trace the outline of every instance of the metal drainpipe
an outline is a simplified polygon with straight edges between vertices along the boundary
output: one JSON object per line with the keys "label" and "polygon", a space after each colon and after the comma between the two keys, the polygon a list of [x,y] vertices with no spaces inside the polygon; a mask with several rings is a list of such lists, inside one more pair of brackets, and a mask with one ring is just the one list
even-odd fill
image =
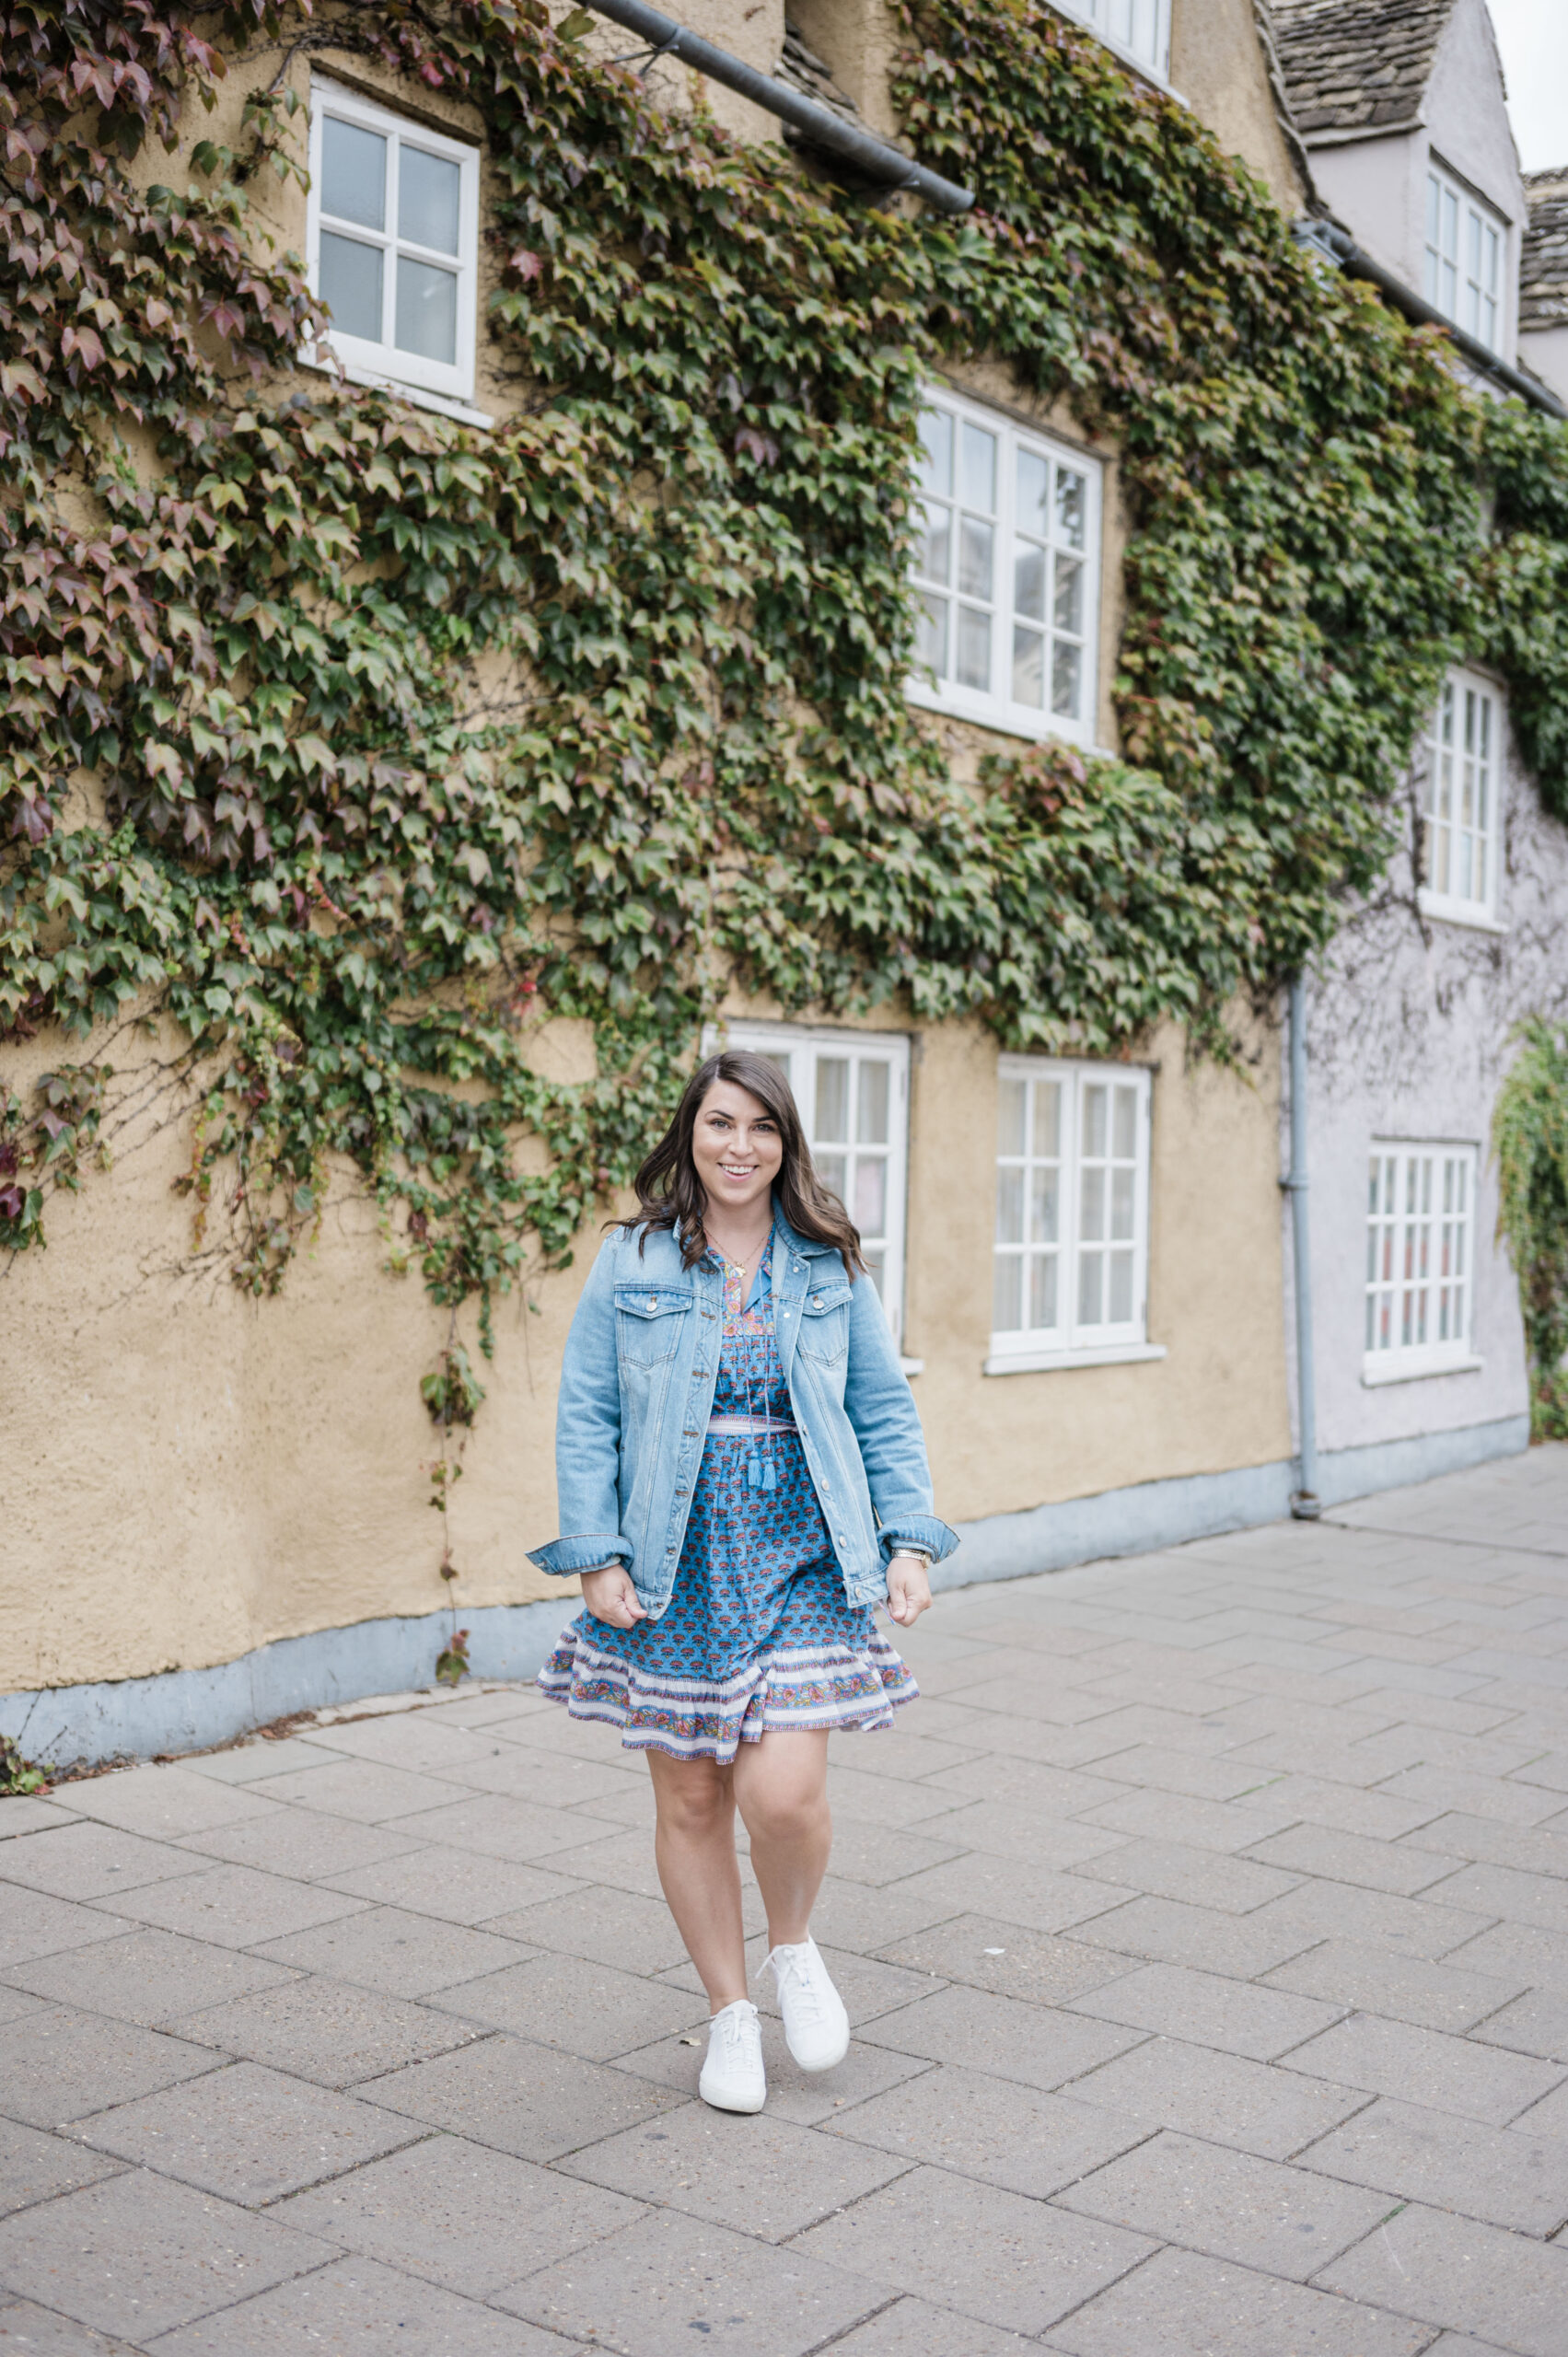
{"label": "metal drainpipe", "polygon": [[1318,1494],[1315,1372],[1308,1196],[1307,1095],[1307,1035],[1305,976],[1298,971],[1289,984],[1290,1172],[1279,1184],[1290,1194],[1292,1213],[1294,1296],[1297,1387],[1299,1484],[1290,1502],[1293,1517],[1307,1520],[1318,1518],[1322,1505]]}
{"label": "metal drainpipe", "polygon": [[894,145],[848,122],[777,78],[766,75],[639,0],[587,0],[593,10],[646,40],[656,55],[671,54],[796,128],[816,146],[838,155],[862,173],[894,189],[912,191],[942,214],[959,215],[973,206],[975,195],[901,154]]}

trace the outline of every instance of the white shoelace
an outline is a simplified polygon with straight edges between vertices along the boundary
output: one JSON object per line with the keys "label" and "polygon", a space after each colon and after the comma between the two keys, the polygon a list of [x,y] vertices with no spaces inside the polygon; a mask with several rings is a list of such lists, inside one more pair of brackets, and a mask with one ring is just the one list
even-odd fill
{"label": "white shoelace", "polygon": [[809,2020],[819,2021],[822,2017],[822,2005],[812,1967],[815,1960],[809,1951],[797,1947],[792,1950],[781,1948],[772,1951],[767,1960],[774,1971],[776,1983],[782,1999],[785,1979],[791,1982],[800,2012]]}
{"label": "white shoelace", "polygon": [[723,2059],[726,2063],[740,2056],[746,2044],[746,2031],[756,2020],[755,2009],[748,2006],[744,2013],[737,2003],[712,2018],[710,2027],[711,2037],[716,2034],[720,2043]]}

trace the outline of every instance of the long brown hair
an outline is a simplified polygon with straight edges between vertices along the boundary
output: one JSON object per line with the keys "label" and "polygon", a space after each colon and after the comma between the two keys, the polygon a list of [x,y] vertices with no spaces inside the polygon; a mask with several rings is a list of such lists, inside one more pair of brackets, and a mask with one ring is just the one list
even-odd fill
{"label": "long brown hair", "polygon": [[706,1198],[692,1155],[692,1137],[701,1109],[714,1084],[731,1082],[761,1102],[778,1126],[783,1148],[782,1164],[772,1184],[775,1202],[785,1221],[799,1236],[839,1250],[852,1278],[866,1270],[859,1235],[838,1199],[822,1185],[816,1175],[794,1095],[784,1071],[770,1059],[749,1051],[735,1050],[715,1054],[703,1062],[687,1086],[670,1126],[635,1175],[638,1212],[623,1223],[627,1232],[638,1234],[641,1251],[650,1231],[671,1231],[680,1244],[683,1265],[691,1267],[708,1248],[703,1222]]}

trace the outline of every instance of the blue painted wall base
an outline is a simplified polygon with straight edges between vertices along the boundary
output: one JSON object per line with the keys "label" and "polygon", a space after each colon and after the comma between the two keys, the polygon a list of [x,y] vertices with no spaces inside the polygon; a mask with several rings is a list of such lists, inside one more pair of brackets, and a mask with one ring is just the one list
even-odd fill
{"label": "blue painted wall base", "polygon": [[[445,1613],[374,1620],[275,1642],[226,1665],[117,1681],[13,1693],[0,1698],[0,1732],[18,1742],[29,1759],[55,1765],[199,1750],[293,1713],[433,1686],[435,1662],[449,1624]],[[938,1590],[1055,1571],[1086,1562],[1156,1550],[1204,1537],[1281,1520],[1287,1515],[1295,1475],[1293,1459],[1260,1467],[1147,1483],[959,1525],[961,1546],[933,1576]],[[1319,1494],[1325,1508],[1520,1452],[1528,1446],[1528,1418],[1521,1417],[1319,1456]],[[533,1604],[465,1609],[472,1670],[482,1678],[531,1678],[578,1604],[571,1596]]]}

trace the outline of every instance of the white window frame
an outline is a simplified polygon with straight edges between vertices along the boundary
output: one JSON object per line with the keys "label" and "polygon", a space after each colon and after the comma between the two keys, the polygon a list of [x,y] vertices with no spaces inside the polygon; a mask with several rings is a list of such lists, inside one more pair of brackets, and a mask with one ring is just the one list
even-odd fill
{"label": "white window frame", "polygon": [[[888,1067],[888,1141],[871,1147],[874,1157],[886,1163],[883,1233],[865,1235],[865,1242],[881,1252],[879,1293],[896,1344],[902,1340],[908,1171],[910,1045],[907,1036],[852,1029],[737,1021],[705,1028],[703,1044],[704,1056],[725,1048],[749,1050],[780,1062],[785,1067],[814,1158],[819,1151],[817,1068],[822,1058],[849,1058],[850,1127],[855,1126],[862,1063],[877,1063]],[[852,1154],[866,1152],[864,1143],[827,1141],[824,1153],[846,1149]],[[853,1179],[846,1207],[854,1218]],[[905,1361],[905,1372],[916,1371],[913,1362]]]}
{"label": "white window frame", "polygon": [[1450,673],[1440,692],[1424,742],[1425,765],[1420,813],[1420,905],[1423,913],[1443,920],[1500,931],[1499,889],[1504,702],[1500,690],[1482,675],[1462,668]]}
{"label": "white window frame", "polygon": [[[1152,1152],[1152,1074],[1144,1066],[1005,1054],[999,1061],[1000,1082],[1029,1085],[1025,1105],[1022,1154],[1006,1149],[999,1101],[998,1140],[994,1164],[997,1203],[990,1271],[994,1315],[998,1264],[1005,1260],[1022,1260],[1021,1301],[1028,1315],[1031,1249],[1046,1240],[1030,1237],[1034,1173],[1051,1167],[1058,1172],[1056,1325],[993,1329],[987,1375],[1075,1367],[1165,1357],[1165,1348],[1146,1339]],[[1080,1321],[1080,1262],[1084,1249],[1108,1238],[1082,1238],[1079,1230],[1091,1204],[1085,1144],[1086,1093],[1098,1088],[1132,1088],[1135,1097],[1134,1162],[1132,1213],[1132,1316],[1121,1322],[1086,1325]],[[1054,1158],[1033,1153],[1036,1090],[1043,1085],[1060,1089],[1058,1152]],[[1004,1216],[1005,1195],[1016,1186],[1022,1198],[1020,1220]],[[1024,1231],[1018,1238],[1002,1232],[1016,1225]]]}
{"label": "white window frame", "polygon": [[1060,12],[1092,29],[1106,46],[1164,86],[1168,79],[1172,0],[1051,0]]}
{"label": "white window frame", "polygon": [[1473,1345],[1479,1148],[1473,1141],[1380,1139],[1371,1141],[1366,1192],[1366,1248],[1363,1291],[1363,1380],[1367,1386],[1481,1368]]}
{"label": "white window frame", "polygon": [[[340,233],[383,251],[383,340],[376,343],[327,324],[312,341],[320,343],[354,380],[423,395],[430,404],[463,411],[472,402],[476,363],[479,239],[480,158],[478,148],[319,75],[312,79],[307,230],[308,282],[313,293],[319,290],[322,226],[339,232],[340,225],[321,211],[323,126],[329,116],[377,134],[389,140],[385,227],[379,232],[344,221]],[[450,270],[454,257],[420,247],[397,234],[398,165],[404,146],[451,160],[460,168],[457,279],[456,359],[451,365],[401,350],[390,341],[396,299],[396,259],[401,251]]]}
{"label": "white window frame", "polygon": [[1508,331],[1509,227],[1506,219],[1475,195],[1434,158],[1429,156],[1424,195],[1423,248],[1423,293],[1433,307],[1501,356]]}
{"label": "white window frame", "polygon": [[[989,684],[984,690],[934,677],[916,648],[916,666],[905,686],[912,703],[1032,740],[1058,737],[1086,748],[1095,745],[1098,705],[1103,463],[941,383],[927,386],[924,406],[952,418],[955,454],[966,423],[997,437],[993,598],[965,598],[959,587],[961,499],[956,472],[951,500],[933,494],[933,502],[952,514],[946,584],[921,573],[927,540],[917,517],[910,575],[918,597],[923,583],[946,594],[948,610],[948,659],[952,662],[958,610],[988,612],[991,619]],[[1081,550],[1056,540],[1039,541],[1020,531],[1016,523],[1015,487],[1020,453],[1051,465],[1069,471],[1084,479],[1084,539]],[[1040,621],[1044,702],[1038,707],[1016,701],[1012,693],[1014,623],[1033,633],[1035,618],[1016,613],[1013,595],[1016,558],[1031,547],[1049,553],[1051,564]],[[1079,710],[1074,716],[1050,710],[1052,651],[1058,639],[1082,646]],[[1051,616],[1057,550],[1064,561],[1082,564],[1082,633],[1056,630]]]}

